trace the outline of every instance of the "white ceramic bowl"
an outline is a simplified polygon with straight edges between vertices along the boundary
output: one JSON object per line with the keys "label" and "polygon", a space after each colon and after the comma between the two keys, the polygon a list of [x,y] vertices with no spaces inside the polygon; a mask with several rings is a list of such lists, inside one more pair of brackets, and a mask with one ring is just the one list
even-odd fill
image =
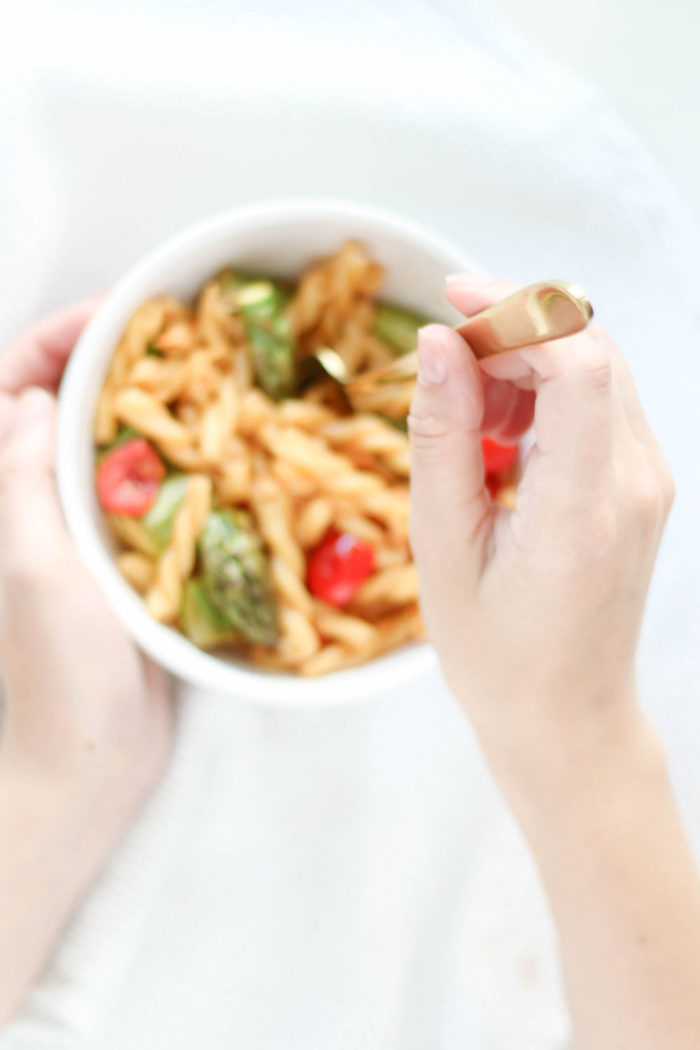
{"label": "white ceramic bowl", "polygon": [[61,388],[57,464],[58,487],[68,527],[83,558],[101,586],[111,606],[142,649],[172,673],[198,686],[275,703],[328,705],[385,692],[419,676],[435,665],[434,651],[425,644],[411,644],[361,666],[316,679],[264,672],[239,659],[210,655],[197,649],[181,633],[153,621],[140,599],[119,574],[114,564],[113,547],[95,496],[92,426],[98,394],[117,342],[132,312],[149,297],[163,292],[190,299],[215,271],[227,264],[246,270],[295,279],[315,258],[335,252],[348,237],[359,239],[387,272],[381,295],[451,324],[458,320],[444,296],[444,278],[447,273],[473,268],[471,261],[456,249],[415,224],[381,210],[335,201],[285,201],[264,203],[223,214],[187,230],[148,255],[113,288],[82,335],[73,354]]}

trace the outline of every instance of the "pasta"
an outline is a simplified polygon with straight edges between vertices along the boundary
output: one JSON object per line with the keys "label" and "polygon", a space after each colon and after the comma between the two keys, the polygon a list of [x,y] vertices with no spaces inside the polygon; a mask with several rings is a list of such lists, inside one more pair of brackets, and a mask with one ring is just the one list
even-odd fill
{"label": "pasta", "polygon": [[124,552],[118,556],[117,563],[120,571],[127,581],[140,593],[145,593],[153,582],[155,575],[155,561],[142,553],[134,550]]}
{"label": "pasta", "polygon": [[197,541],[211,504],[211,480],[206,476],[192,475],[189,479],[184,499],[174,519],[171,541],[160,557],[155,570],[155,579],[146,594],[146,605],[155,619],[165,622],[171,622],[176,618],[180,609],[183,584],[192,573],[195,562]]}
{"label": "pasta", "polygon": [[191,443],[191,434],[187,427],[175,419],[165,406],[153,395],[135,387],[127,387],[116,395],[113,402],[113,411],[119,421],[131,426],[166,449],[171,448],[183,448]]}
{"label": "pasta", "polygon": [[[223,271],[204,286],[194,305],[161,295],[136,309],[119,342],[99,396],[94,422],[98,493],[117,546],[116,566],[156,620],[180,629],[199,647],[231,649],[263,668],[315,676],[354,666],[424,635],[418,605],[418,579],[409,548],[409,442],[404,430],[382,416],[396,416],[397,392],[389,385],[379,390],[375,413],[353,414],[332,381],[308,368],[313,351],[331,345],[353,373],[390,364],[423,319],[377,301],[383,271],[356,242],[348,242],[333,256],[308,269],[293,291],[270,280]],[[512,484],[502,489],[502,503],[513,506]],[[400,410],[405,414],[406,386],[402,385]]]}

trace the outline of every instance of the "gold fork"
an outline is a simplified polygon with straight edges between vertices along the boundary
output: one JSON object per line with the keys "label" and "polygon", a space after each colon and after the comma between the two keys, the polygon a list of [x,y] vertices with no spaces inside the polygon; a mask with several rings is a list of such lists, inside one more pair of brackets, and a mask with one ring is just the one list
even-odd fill
{"label": "gold fork", "polygon": [[[512,295],[474,315],[456,329],[466,340],[478,359],[571,335],[584,329],[593,316],[593,309],[583,290],[575,285],[560,281],[549,281],[528,285]],[[350,374],[342,357],[330,348],[321,348],[313,354],[325,373],[340,386],[355,411],[372,411],[398,418],[407,414],[417,373],[417,355],[415,351],[400,358],[388,367],[367,372],[355,377]]]}

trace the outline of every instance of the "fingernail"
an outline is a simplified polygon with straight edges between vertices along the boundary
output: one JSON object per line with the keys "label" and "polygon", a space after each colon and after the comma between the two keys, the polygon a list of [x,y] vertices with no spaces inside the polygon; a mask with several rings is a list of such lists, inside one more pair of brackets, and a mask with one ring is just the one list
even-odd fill
{"label": "fingernail", "polygon": [[22,429],[31,427],[47,418],[51,409],[52,399],[47,392],[39,388],[30,388],[22,393],[18,401],[14,421],[15,428]]}
{"label": "fingernail", "polygon": [[447,364],[443,348],[439,339],[432,333],[430,328],[421,328],[418,332],[417,342],[418,362],[418,381],[424,386],[436,386],[442,384],[447,379]]}
{"label": "fingernail", "polygon": [[479,273],[471,272],[448,275],[445,279],[447,285],[457,286],[478,287],[490,283],[491,279],[489,276]]}

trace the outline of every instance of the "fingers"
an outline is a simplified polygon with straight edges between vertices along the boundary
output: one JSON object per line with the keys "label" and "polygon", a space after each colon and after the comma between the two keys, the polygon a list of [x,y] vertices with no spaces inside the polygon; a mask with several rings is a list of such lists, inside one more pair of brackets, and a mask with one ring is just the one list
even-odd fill
{"label": "fingers", "polygon": [[647,466],[655,476],[662,508],[662,522],[666,519],[675,498],[675,485],[669,466],[646,417],[628,364],[607,331],[598,325],[592,325],[589,330],[591,335],[607,349],[611,356],[613,375],[621,404],[629,430]]}
{"label": "fingers", "polygon": [[582,334],[520,351],[523,359],[535,373],[537,383],[535,415],[536,446],[551,466],[553,479],[567,476],[573,484],[581,485],[609,466],[612,459],[613,432],[620,421],[619,406],[614,396],[612,362],[609,349]]}
{"label": "fingers", "polygon": [[481,427],[482,432],[505,444],[516,442],[531,426],[534,417],[535,391],[522,390],[513,384],[505,381],[494,380],[482,374],[484,397],[484,412]]}
{"label": "fingers", "polygon": [[13,576],[20,575],[33,564],[49,565],[65,548],[67,539],[54,488],[53,473],[55,418],[55,402],[47,391],[56,389],[73,346],[99,301],[95,298],[77,304],[38,323],[0,355],[0,571]]}
{"label": "fingers", "polygon": [[38,386],[55,391],[62,375],[67,359],[84,327],[92,315],[99,301],[98,296],[76,304],[37,323],[0,354],[0,390],[10,393],[16,393],[28,386]]}
{"label": "fingers", "polygon": [[[534,412],[534,399],[530,369],[521,362],[504,370],[502,375],[497,371],[495,375],[487,371],[484,366],[490,359],[480,362],[484,387],[484,414],[482,422],[482,431],[505,443],[517,440],[531,425]],[[468,317],[490,306],[518,290],[521,286],[514,282],[496,280],[472,273],[452,275],[446,279],[446,289],[448,298],[453,305]]]}
{"label": "fingers", "polygon": [[[514,528],[520,529],[523,542],[552,544],[565,537],[566,528],[591,529],[592,520],[610,500],[612,489],[630,487],[655,492],[654,503],[659,502],[665,513],[657,516],[662,522],[674,496],[670,472],[642,410],[628,366],[608,333],[595,323],[583,333],[557,341],[489,357],[479,362],[484,384],[484,431],[504,442],[518,438],[534,415],[536,442],[521,482]],[[475,273],[448,277],[447,296],[468,317],[511,294],[521,286],[511,282],[490,280]]]}
{"label": "fingers", "polygon": [[629,482],[629,434],[614,383],[610,352],[588,336],[580,336],[520,352],[536,374],[535,444],[527,460],[517,494],[515,511],[510,520],[511,533],[519,550],[541,555],[550,564],[553,558],[562,565],[573,569],[581,557],[601,554],[609,548],[610,534],[618,528],[619,484]]}
{"label": "fingers", "polygon": [[446,278],[446,289],[447,297],[454,307],[468,317],[498,302],[517,291],[523,286],[519,283],[500,279],[493,279],[477,273],[452,274]]}
{"label": "fingers", "polygon": [[483,563],[487,526],[491,513],[490,502],[484,486],[480,428],[483,411],[483,391],[478,366],[461,337],[451,329],[440,325],[430,325],[420,330],[418,340],[419,376],[409,418],[411,449],[411,543],[419,569],[423,574],[422,587],[440,586],[456,573],[466,573],[473,582],[477,580]]}
{"label": "fingers", "polygon": [[586,332],[610,353],[612,366],[624,411],[631,430],[637,440],[658,451],[658,447],[655,437],[647,420],[639,398],[629,366],[608,332],[601,325],[591,323]]}
{"label": "fingers", "polygon": [[0,413],[0,475],[8,476],[50,473],[53,467],[53,433],[55,421],[55,400],[44,389],[31,386],[14,399],[0,394],[6,410],[4,414]]}
{"label": "fingers", "polygon": [[[502,300],[520,289],[522,285],[515,282],[486,278],[478,274],[457,274],[447,278],[446,285],[447,296],[451,303],[468,317]],[[534,388],[537,378],[531,367],[523,357],[520,349],[494,355],[480,360],[479,364],[482,371],[488,378],[510,383],[521,389],[530,391]],[[554,344],[546,343],[539,346],[549,346]]]}
{"label": "fingers", "polygon": [[66,543],[66,535],[54,487],[53,470],[55,418],[55,401],[46,391],[31,387],[15,399],[0,397],[0,577],[21,575],[33,565],[49,565],[60,559]]}
{"label": "fingers", "polygon": [[[510,394],[511,403],[507,407],[508,390],[514,386],[524,390],[532,390],[538,381],[536,371],[520,351],[513,351],[480,360],[480,366],[485,375],[485,407],[483,430],[497,436],[496,428],[503,426],[515,434],[519,433],[520,417],[506,423],[509,412],[516,407],[515,394]],[[446,279],[447,299],[468,318],[517,291],[522,285],[515,282],[492,279],[477,273],[454,274]],[[656,442],[643,411],[627,364],[607,331],[595,322],[587,327],[586,334],[607,349],[611,357],[613,370],[621,399],[629,424],[637,439],[656,449]],[[532,398],[525,398],[518,410],[525,419],[532,406]],[[577,346],[569,342],[562,340],[564,346]],[[544,348],[555,344],[549,343],[540,345]]]}

